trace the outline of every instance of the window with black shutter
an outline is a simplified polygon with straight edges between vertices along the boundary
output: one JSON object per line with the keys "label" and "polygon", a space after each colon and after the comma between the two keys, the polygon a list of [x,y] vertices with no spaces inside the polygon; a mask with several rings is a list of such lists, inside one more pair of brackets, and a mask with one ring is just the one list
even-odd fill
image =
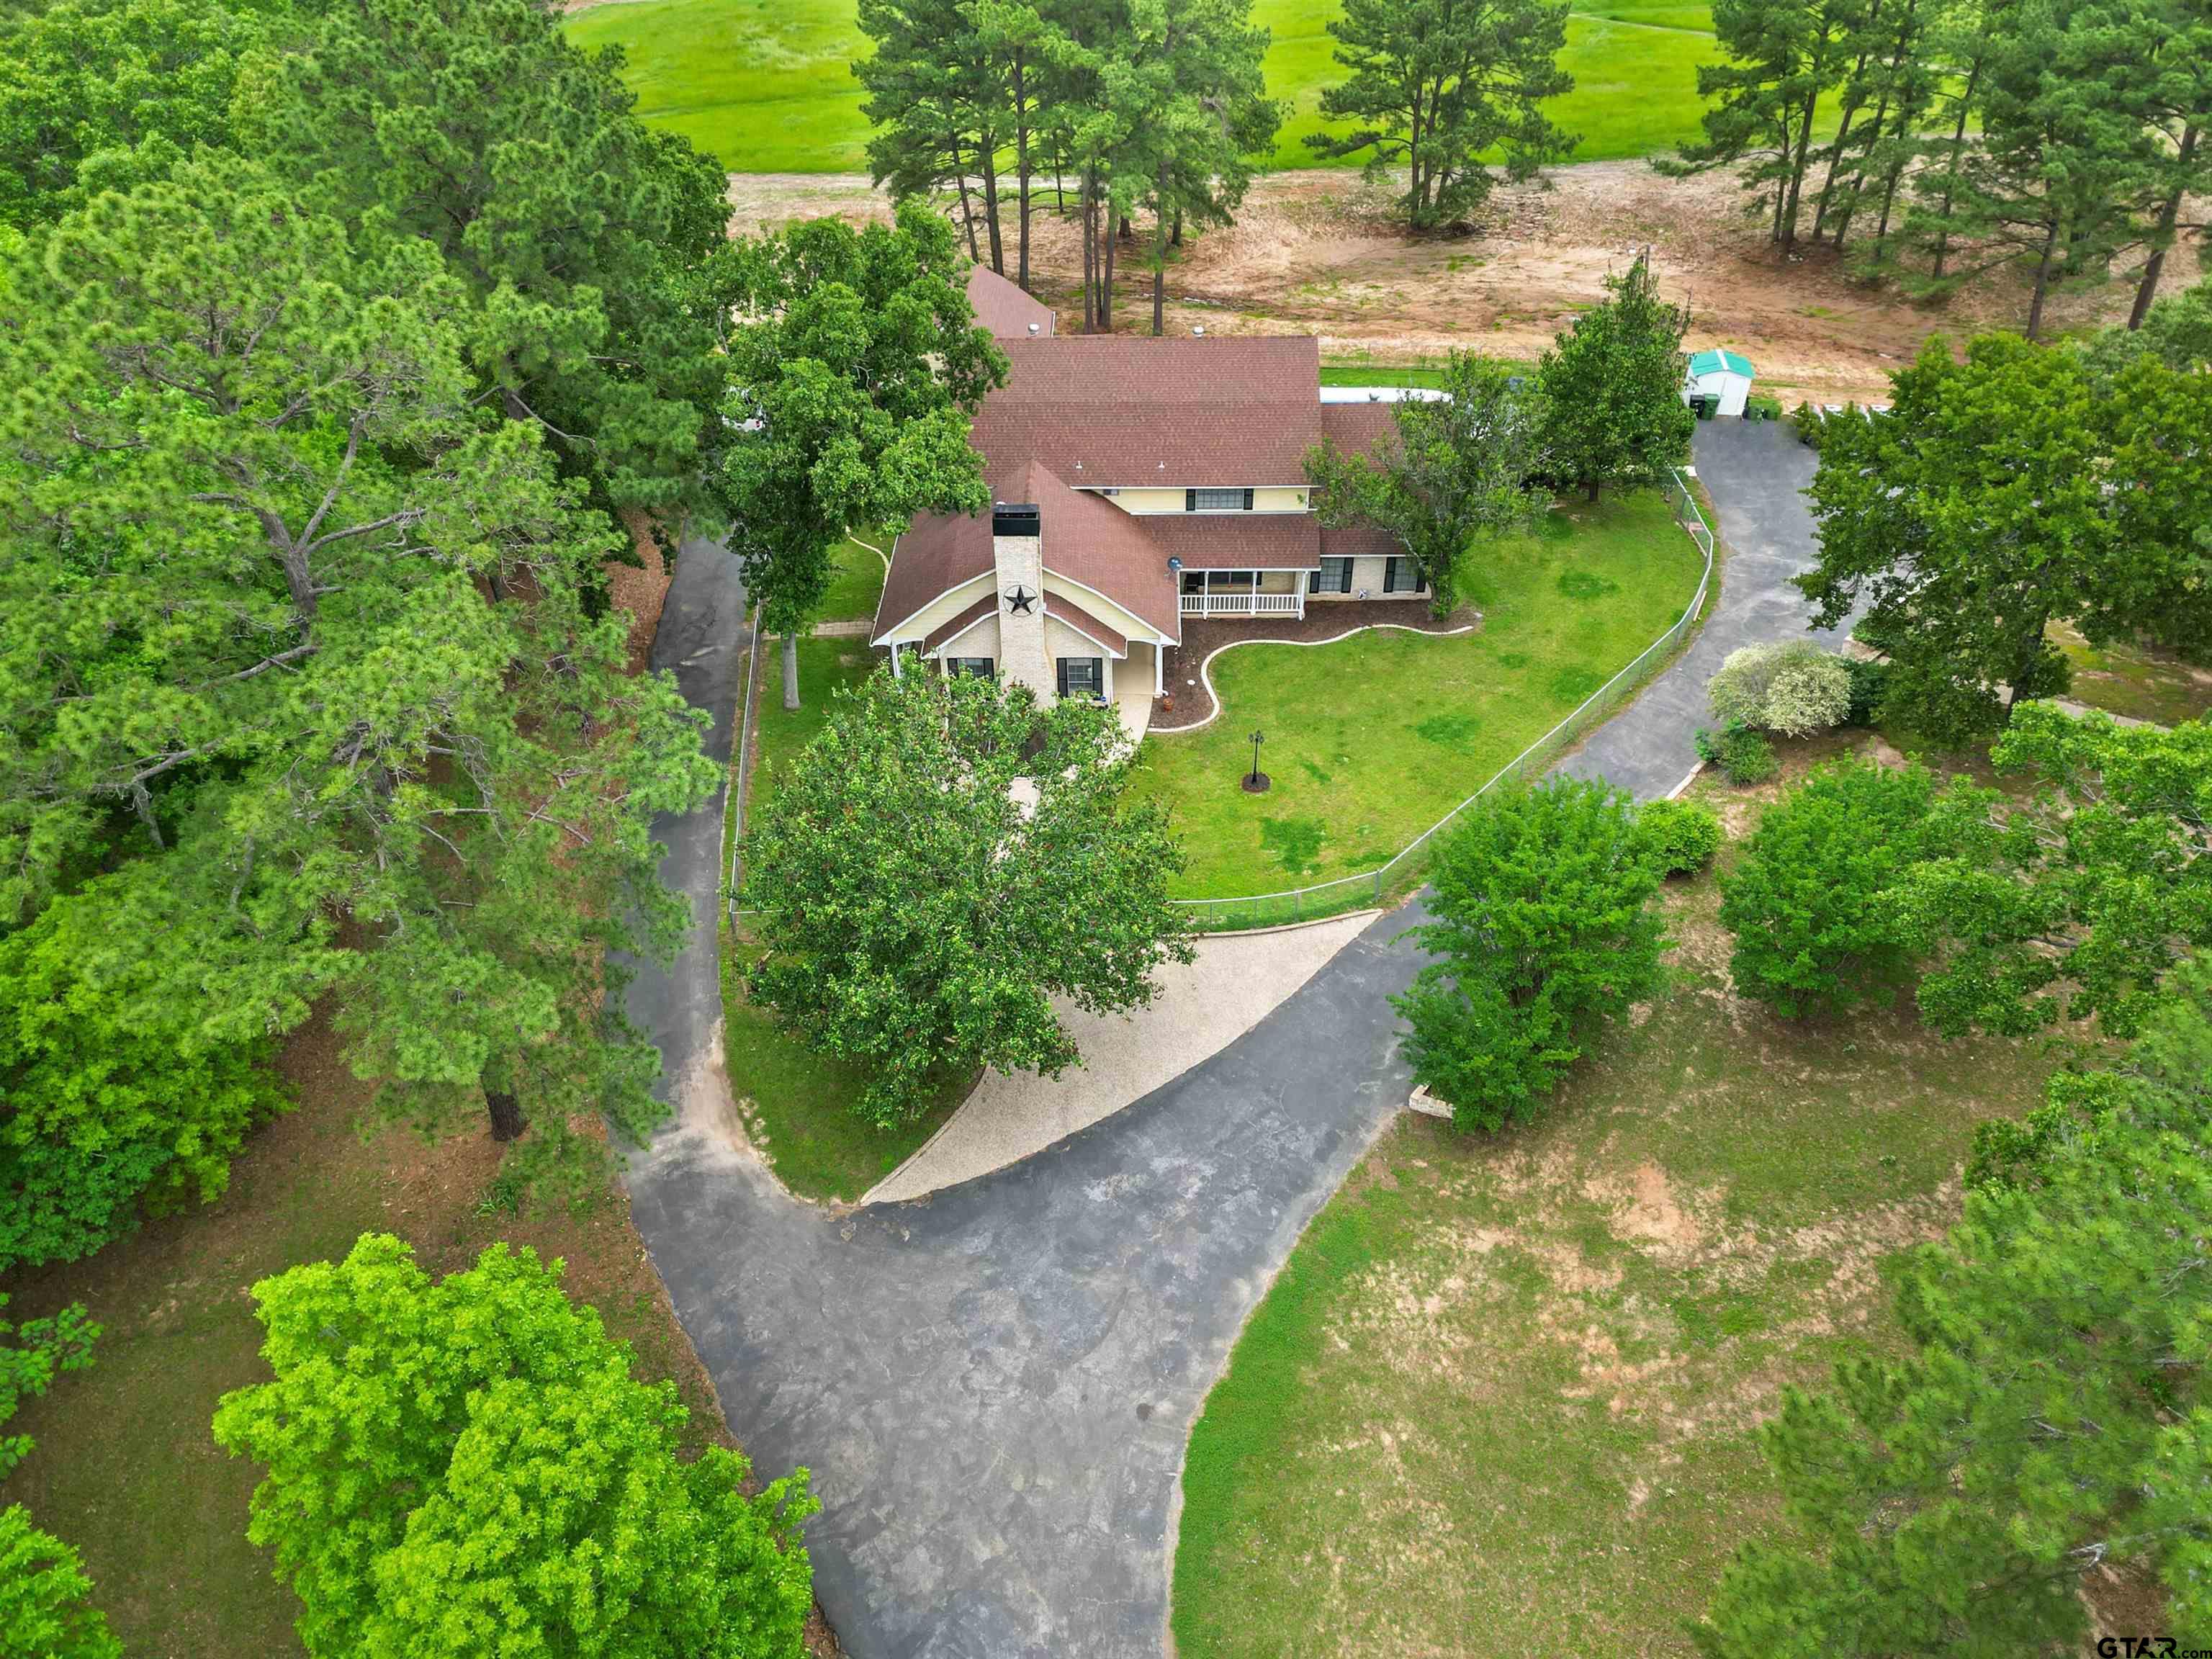
{"label": "window with black shutter", "polygon": [[1308,592],[1316,593],[1348,593],[1352,592],[1352,560],[1350,556],[1324,556],[1320,560],[1320,569],[1309,576]]}
{"label": "window with black shutter", "polygon": [[1251,489],[1202,488],[1186,489],[1186,510],[1193,512],[1221,512],[1249,511],[1253,507],[1254,493]]}
{"label": "window with black shutter", "polygon": [[1417,562],[1408,556],[1391,556],[1387,558],[1383,591],[1387,593],[1417,591],[1419,585]]}
{"label": "window with black shutter", "polygon": [[1071,696],[1097,697],[1103,696],[1103,676],[1102,659],[1094,657],[1063,658],[1056,659],[1058,695],[1064,698]]}

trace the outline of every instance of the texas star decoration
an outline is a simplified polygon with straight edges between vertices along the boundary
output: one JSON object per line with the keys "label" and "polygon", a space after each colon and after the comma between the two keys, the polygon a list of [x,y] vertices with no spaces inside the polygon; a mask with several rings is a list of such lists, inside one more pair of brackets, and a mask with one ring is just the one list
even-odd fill
{"label": "texas star decoration", "polygon": [[1030,615],[1036,596],[1024,586],[1018,584],[1005,592],[1004,596],[1011,615]]}

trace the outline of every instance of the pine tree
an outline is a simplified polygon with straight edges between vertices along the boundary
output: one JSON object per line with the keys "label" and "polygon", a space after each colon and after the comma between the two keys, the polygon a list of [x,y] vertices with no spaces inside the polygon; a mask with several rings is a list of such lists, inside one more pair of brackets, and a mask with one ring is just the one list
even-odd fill
{"label": "pine tree", "polygon": [[[1969,142],[1962,125],[1954,142],[1958,166],[1925,177],[1923,190],[1940,193],[1941,213],[1918,215],[1916,233],[1939,250],[1936,272],[1912,285],[1921,293],[1944,293],[1990,271],[2018,266],[2028,270],[2027,338],[2039,337],[2051,295],[2105,283],[2114,258],[2137,234],[2131,210],[2162,178],[2141,62],[2152,43],[2138,16],[2074,5],[2071,0],[2010,0],[1990,12],[1976,68],[1974,100],[1960,112],[1979,122],[1979,139]],[[1972,249],[1960,264],[1948,263],[1955,243]]]}
{"label": "pine tree", "polygon": [[1572,77],[1559,66],[1569,7],[1561,0],[1346,0],[1343,15],[1327,25],[1349,78],[1322,92],[1322,116],[1353,124],[1350,132],[1310,134],[1305,142],[1321,155],[1337,158],[1368,151],[1370,176],[1406,167],[1408,188],[1403,201],[1412,228],[1423,232],[1463,222],[1480,210],[1496,180],[1484,157],[1502,152],[1507,178],[1518,181],[1571,153],[1577,140],[1550,121],[1541,105],[1573,89]]}
{"label": "pine tree", "polygon": [[1626,274],[1607,278],[1609,299],[1580,315],[1541,360],[1538,377],[1545,397],[1544,465],[1553,476],[1581,484],[1594,501],[1603,487],[1655,487],[1687,460],[1695,421],[1682,398],[1681,343],[1689,322],[1688,309],[1662,301],[1648,258],[1639,257]]}
{"label": "pine tree", "polygon": [[[1797,243],[1803,191],[1821,100],[1843,83],[1850,69],[1856,31],[1863,26],[1874,0],[1717,0],[1712,9],[1715,33],[1725,60],[1698,70],[1698,93],[1711,104],[1702,118],[1705,139],[1682,147],[1679,159],[1662,169],[1690,172],[1725,165],[1738,167],[1743,187],[1755,198],[1747,211],[1766,213],[1771,240],[1789,253]],[[1756,204],[1761,193],[1771,195],[1771,209]]]}
{"label": "pine tree", "polygon": [[[1827,1391],[1790,1390],[1759,1439],[1780,1484],[1794,1536],[1743,1546],[1723,1577],[1698,1643],[1712,1659],[1866,1659],[1925,1653],[2057,1655],[2081,1650],[2088,1632],[2083,1577],[2097,1569],[2148,1568],[2168,1591],[2160,1628],[2187,1647],[2212,1641],[2212,1413],[2203,1395],[2204,1331],[2212,1312],[2201,1243],[2212,1222],[2212,976],[2198,967],[2122,1069],[2093,1091],[2054,1085],[2057,1120],[2036,1150],[2031,1179],[1988,1182],[1968,1190],[1963,1219],[1943,1243],[1919,1249],[1900,1276],[1896,1307],[1910,1345],[1903,1357],[1862,1351],[1838,1364]],[[2086,1117],[2066,1103],[2086,1099],[2099,1109]]]}

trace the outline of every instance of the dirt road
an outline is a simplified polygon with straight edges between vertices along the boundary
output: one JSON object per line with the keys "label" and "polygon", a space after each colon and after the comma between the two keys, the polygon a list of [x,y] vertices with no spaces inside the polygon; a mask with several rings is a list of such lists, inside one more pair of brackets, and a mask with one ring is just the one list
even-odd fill
{"label": "dirt road", "polygon": [[[1256,180],[1234,227],[1194,239],[1166,272],[1168,326],[1224,332],[1304,332],[1320,335],[1325,356],[1402,362],[1455,345],[1532,361],[1578,310],[1601,298],[1603,277],[1650,246],[1668,295],[1692,304],[1691,345],[1725,344],[1752,358],[1763,388],[1786,401],[1880,396],[1890,371],[1933,332],[1964,333],[1989,324],[2017,325],[2024,309],[2014,284],[1997,279],[1940,307],[1915,307],[1893,293],[1852,283],[1825,252],[1786,264],[1777,256],[1730,178],[1664,179],[1640,161],[1558,167],[1527,186],[1500,188],[1478,234],[1454,239],[1410,239],[1390,219],[1387,196],[1354,173],[1336,169],[1266,174]],[[861,175],[732,174],[729,185],[735,230],[823,215],[887,219],[890,202]],[[1048,213],[1036,224],[1038,291],[1067,313],[1075,311],[1080,258],[1078,227]],[[1141,227],[1138,243],[1124,245],[1116,318],[1124,327],[1150,328],[1150,289]],[[2056,327],[2075,326],[2125,313],[2125,282],[2055,303]]]}

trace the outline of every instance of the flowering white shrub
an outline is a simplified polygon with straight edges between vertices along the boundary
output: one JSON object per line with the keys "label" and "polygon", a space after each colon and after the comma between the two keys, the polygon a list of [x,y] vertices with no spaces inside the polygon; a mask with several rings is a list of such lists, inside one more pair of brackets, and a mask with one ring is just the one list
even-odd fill
{"label": "flowering white shrub", "polygon": [[1799,738],[1834,726],[1845,718],[1850,708],[1852,680],[1848,663],[1842,656],[1825,652],[1808,640],[1746,647],[1731,653],[1709,684],[1708,693],[1715,715],[1722,720]]}

